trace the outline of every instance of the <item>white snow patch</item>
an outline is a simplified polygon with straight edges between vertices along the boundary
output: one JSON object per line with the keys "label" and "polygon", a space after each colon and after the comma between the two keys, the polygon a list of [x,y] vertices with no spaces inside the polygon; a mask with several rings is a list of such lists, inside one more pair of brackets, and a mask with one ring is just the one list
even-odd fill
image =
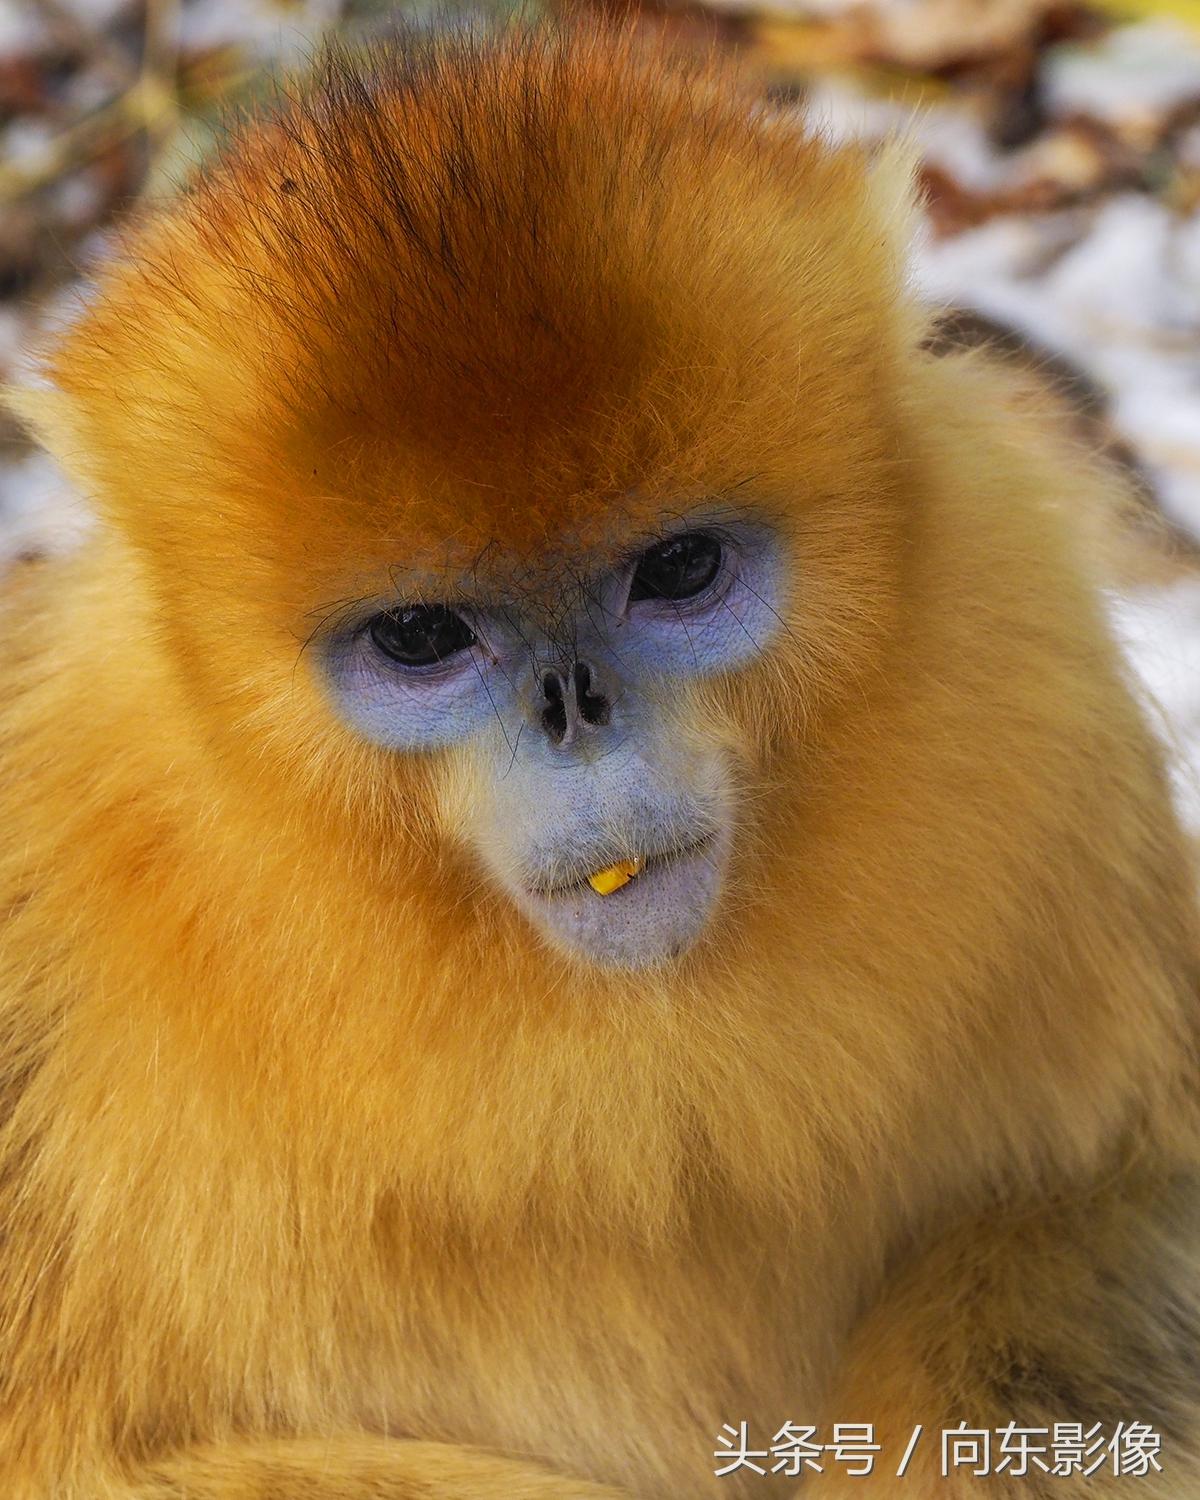
{"label": "white snow patch", "polygon": [[1063,45],[1048,51],[1043,72],[1045,97],[1052,115],[1083,114],[1122,126],[1156,122],[1176,107],[1200,98],[1200,40],[1195,29],[1161,18],[1116,28],[1100,41],[1090,45]]}
{"label": "white snow patch", "polygon": [[1200,838],[1200,581],[1191,579],[1163,588],[1110,598],[1109,602],[1112,625],[1143,686],[1159,731],[1169,751],[1173,786],[1180,814],[1189,833]]}
{"label": "white snow patch", "polygon": [[1133,193],[1115,198],[1082,219],[1077,211],[1043,216],[1002,216],[957,236],[939,240],[926,233],[913,246],[912,273],[916,286],[934,301],[969,305],[1017,328],[1036,343],[1064,352],[1111,394],[1113,424],[1130,441],[1158,483],[1164,508],[1181,524],[1200,537],[1200,219],[1181,220],[1161,204]]}
{"label": "white snow patch", "polygon": [[0,466],[0,574],[23,555],[36,553],[58,555],[71,551],[85,540],[95,524],[85,505],[61,471],[48,456],[40,452],[33,452],[16,461]]}

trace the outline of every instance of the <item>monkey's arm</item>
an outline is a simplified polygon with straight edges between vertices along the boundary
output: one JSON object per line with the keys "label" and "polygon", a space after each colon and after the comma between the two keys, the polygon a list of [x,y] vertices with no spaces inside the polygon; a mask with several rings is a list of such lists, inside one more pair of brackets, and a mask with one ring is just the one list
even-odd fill
{"label": "monkey's arm", "polygon": [[104,1495],[113,1500],[623,1500],[621,1491],[560,1475],[536,1465],[450,1444],[399,1440],[354,1433],[307,1439],[267,1438],[204,1446],[156,1465],[126,1487]]}
{"label": "monkey's arm", "polygon": [[[987,1495],[999,1500],[1072,1500],[1134,1492],[1150,1500],[1198,1500],[1200,1490],[1200,1281],[1193,1249],[1200,1185],[1192,1178],[1140,1181],[1133,1175],[1085,1197],[1001,1219],[982,1219],[953,1233],[904,1271],[861,1327],[824,1421],[873,1421],[882,1451],[869,1492],[883,1500],[948,1500]],[[1031,1462],[1023,1477],[996,1471],[1003,1451],[995,1433],[1009,1425],[1040,1430],[1067,1422],[1100,1427],[1105,1439],[1132,1423],[1145,1424],[1161,1437],[1160,1472],[1114,1477],[1112,1455],[1093,1474],[1047,1473]],[[942,1475],[942,1431],[959,1426],[990,1431],[991,1475],[973,1478],[965,1466]],[[805,1500],[855,1500],[864,1482],[834,1464],[804,1487]],[[904,1479],[895,1476],[917,1423],[924,1426]],[[1042,1461],[1054,1466],[1054,1451],[1049,1439]]]}

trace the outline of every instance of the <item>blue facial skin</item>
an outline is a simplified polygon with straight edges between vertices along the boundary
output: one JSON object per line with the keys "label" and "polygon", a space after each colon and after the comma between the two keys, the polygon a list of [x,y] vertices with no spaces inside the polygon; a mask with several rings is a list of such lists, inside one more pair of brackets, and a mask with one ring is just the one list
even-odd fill
{"label": "blue facial skin", "polygon": [[[463,745],[483,769],[490,793],[475,830],[478,850],[494,876],[541,933],[561,950],[594,964],[638,970],[681,954],[701,934],[719,894],[732,836],[726,781],[718,753],[689,743],[677,720],[681,681],[733,670],[758,656],[778,629],[782,570],[777,540],[763,523],[694,518],[671,527],[662,540],[699,533],[720,543],[720,564],[710,584],[688,599],[630,598],[641,554],[605,576],[564,584],[563,606],[551,626],[523,612],[520,602],[498,607],[451,606],[476,636],[475,643],[427,667],[405,666],[386,655],[370,634],[372,617],[409,601],[385,599],[322,642],[322,665],[338,713],[358,734],[397,752]],[[635,855],[645,862],[642,872],[619,891],[602,898],[586,884],[589,874]]]}

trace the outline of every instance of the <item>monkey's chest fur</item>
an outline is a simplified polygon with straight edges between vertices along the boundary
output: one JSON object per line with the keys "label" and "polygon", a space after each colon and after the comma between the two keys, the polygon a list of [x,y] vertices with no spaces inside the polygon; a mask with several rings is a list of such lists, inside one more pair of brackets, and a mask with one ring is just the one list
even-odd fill
{"label": "monkey's chest fur", "polygon": [[689,1251],[614,1246],[558,1257],[526,1248],[477,1252],[447,1247],[441,1265],[426,1263],[408,1287],[396,1283],[398,1319],[364,1338],[360,1422],[392,1431],[538,1456],[562,1471],[627,1486],[642,1498],[795,1492],[796,1477],[763,1478],[748,1469],[717,1479],[714,1452],[722,1425],[746,1422],[765,1444],[786,1421],[817,1423],[818,1402],[844,1322],[844,1288],[829,1268],[801,1267],[773,1232],[733,1245],[694,1244]]}

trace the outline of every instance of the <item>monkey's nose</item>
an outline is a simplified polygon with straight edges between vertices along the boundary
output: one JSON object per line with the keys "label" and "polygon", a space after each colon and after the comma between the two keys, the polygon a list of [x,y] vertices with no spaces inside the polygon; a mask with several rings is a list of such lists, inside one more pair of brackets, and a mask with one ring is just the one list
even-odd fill
{"label": "monkey's nose", "polygon": [[543,703],[540,720],[552,744],[562,747],[571,744],[580,723],[590,726],[603,726],[609,722],[611,707],[607,695],[600,691],[593,668],[587,662],[576,660],[566,672],[548,671],[543,675],[541,686]]}

